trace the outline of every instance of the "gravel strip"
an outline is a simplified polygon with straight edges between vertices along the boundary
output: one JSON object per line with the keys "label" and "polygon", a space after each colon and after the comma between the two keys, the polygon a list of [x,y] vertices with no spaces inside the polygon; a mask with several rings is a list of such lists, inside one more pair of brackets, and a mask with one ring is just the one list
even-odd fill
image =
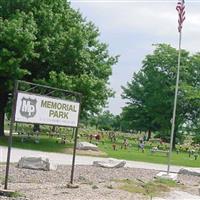
{"label": "gravel strip", "polygon": [[[128,179],[135,180],[139,179],[145,182],[153,180],[158,171],[154,170],[150,170],[130,168],[109,169],[91,166],[87,166],[83,165],[75,166],[75,170],[74,183],[78,184],[80,188],[74,189],[70,189],[66,187],[70,180],[71,166],[58,166],[57,170],[53,171],[43,171],[24,169],[20,169],[11,164],[10,170],[9,181],[9,188],[17,191],[27,197],[9,198],[0,196],[0,200],[59,200],[104,200],[118,200],[122,199],[133,200],[140,200],[148,198],[138,194],[134,194],[124,191],[117,189],[110,189],[108,186],[113,183],[113,179]],[[188,186],[192,186],[194,190],[191,192],[198,193],[198,189],[194,189],[200,184],[200,178],[198,177],[182,175],[178,175],[178,181],[182,184]],[[0,177],[1,183],[5,172],[5,166],[0,166]],[[4,187],[1,184],[0,187]]]}

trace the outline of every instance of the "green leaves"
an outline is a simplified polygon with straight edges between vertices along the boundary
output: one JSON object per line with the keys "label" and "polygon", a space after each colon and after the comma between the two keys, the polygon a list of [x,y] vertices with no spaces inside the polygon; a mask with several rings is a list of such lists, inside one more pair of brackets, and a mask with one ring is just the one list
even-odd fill
{"label": "green leaves", "polygon": [[84,115],[88,113],[98,113],[105,104],[107,99],[114,94],[109,87],[109,77],[112,73],[112,67],[117,61],[117,57],[113,57],[109,55],[108,48],[106,44],[100,42],[98,37],[100,33],[97,27],[91,22],[87,22],[78,11],[73,10],[68,2],[64,0],[5,0],[0,1],[0,11],[1,15],[0,20],[0,77],[3,76],[7,77],[7,84],[12,85],[14,79],[23,79],[42,83],[69,90],[80,92],[83,94],[83,102],[82,107]]}
{"label": "green leaves", "polygon": [[[171,126],[170,121],[172,117],[172,113],[174,98],[176,75],[177,67],[178,51],[169,45],[163,44],[158,44],[152,55],[147,55],[144,60],[142,69],[133,75],[132,81],[128,83],[127,87],[123,87],[123,95],[122,97],[128,100],[128,105],[123,110],[123,115],[125,119],[131,122],[133,128],[140,130],[150,130],[159,131],[166,134],[169,134]],[[200,112],[197,102],[197,98],[199,101],[200,69],[200,58],[198,53],[190,57],[189,52],[182,50],[181,53],[180,86],[179,88],[176,123],[176,130],[186,123],[190,120],[194,120]]]}
{"label": "green leaves", "polygon": [[15,17],[13,17],[9,20],[4,20],[0,17],[0,76],[5,77],[12,80],[21,78],[25,75],[29,74],[29,72],[25,67],[23,63],[38,55],[34,52],[35,42],[36,38],[34,34],[36,33],[36,24],[34,23],[33,16],[31,15],[26,16],[25,13],[16,13]]}
{"label": "green leaves", "polygon": [[103,79],[98,79],[100,78],[91,75],[83,74],[76,76],[68,75],[63,72],[58,73],[54,71],[51,71],[49,75],[49,79],[44,79],[41,83],[41,79],[39,83],[51,85],[52,86],[61,88],[72,91],[75,91],[83,94],[81,106],[82,107],[83,115],[86,115],[86,113],[90,112],[90,114],[98,113],[101,109],[106,104],[106,100],[110,97],[113,96],[113,92],[109,89],[106,83]]}

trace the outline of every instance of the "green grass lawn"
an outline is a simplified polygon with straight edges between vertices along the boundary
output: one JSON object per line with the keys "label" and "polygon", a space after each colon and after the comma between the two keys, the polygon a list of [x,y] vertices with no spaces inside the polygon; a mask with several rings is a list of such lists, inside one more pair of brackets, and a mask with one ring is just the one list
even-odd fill
{"label": "green grass lawn", "polygon": [[[118,141],[117,145],[117,149],[115,152],[112,148],[112,144],[110,141],[106,141],[104,144],[100,143],[99,146],[99,148],[103,151],[107,153],[108,157],[111,157],[119,159],[130,160],[146,162],[163,164],[167,164],[168,160],[167,161],[168,157],[167,158],[166,154],[160,153],[151,154],[150,152],[150,148],[148,145],[145,149],[145,151],[143,154],[140,149],[140,151],[138,151],[137,144],[132,143],[130,148],[129,146],[128,149],[121,149],[120,145],[122,141]],[[175,153],[177,152],[173,152],[171,160],[171,164],[174,165],[184,166],[191,167],[200,167],[200,157],[196,160],[194,160],[194,157],[189,158],[188,154],[182,152],[178,154]]]}
{"label": "green grass lawn", "polygon": [[[123,140],[120,138],[118,141],[117,145],[117,149],[115,152],[112,148],[112,143],[108,140],[106,140],[103,145],[100,141],[99,145],[98,145],[100,150],[106,153],[107,153],[108,157],[111,157],[119,159],[130,160],[147,162],[154,163],[167,164],[167,157],[165,154],[159,153],[151,154],[150,151],[150,147],[148,146],[145,147],[145,152],[143,153],[137,149],[137,144],[133,143],[130,145],[132,146],[127,148],[129,149],[121,149],[120,146]],[[72,143],[66,144],[57,144],[56,142],[56,138],[50,138],[47,136],[40,136],[40,143],[38,144],[34,143],[34,139],[31,139],[22,143],[20,137],[18,136],[13,136],[13,147],[24,149],[37,150],[49,152],[58,152],[62,153],[66,152],[66,149],[72,148],[73,144]],[[175,165],[191,167],[200,167],[200,157],[196,160],[194,160],[194,157],[189,158],[188,154],[186,153],[182,153],[182,152],[177,155],[174,151],[172,156],[171,163],[171,164]],[[0,138],[0,145],[5,146],[7,146],[8,141],[8,137],[2,137],[4,138]],[[86,138],[82,138],[80,139],[87,142]]]}
{"label": "green grass lawn", "polygon": [[[66,148],[70,148],[74,145],[72,143],[68,144],[60,144],[56,143],[56,138],[50,138],[47,136],[40,136],[40,142],[37,144],[35,143],[33,138],[30,139],[22,143],[21,140],[22,139],[18,136],[13,136],[13,142],[12,146],[17,148],[33,150],[36,150],[48,152],[58,152],[62,153],[64,152]],[[4,138],[0,138],[0,145],[5,146],[7,146],[8,142],[8,137],[2,137]]]}

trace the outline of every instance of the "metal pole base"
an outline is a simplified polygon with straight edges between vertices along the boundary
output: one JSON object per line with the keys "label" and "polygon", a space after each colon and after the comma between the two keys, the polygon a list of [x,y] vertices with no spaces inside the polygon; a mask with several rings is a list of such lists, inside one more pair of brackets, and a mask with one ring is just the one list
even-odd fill
{"label": "metal pole base", "polygon": [[177,181],[177,173],[172,173],[162,172],[158,172],[160,173],[156,174],[156,178],[170,179],[176,181]]}
{"label": "metal pole base", "polygon": [[73,184],[69,183],[68,185],[67,183],[67,188],[74,189],[79,188],[79,185],[75,184]]}
{"label": "metal pole base", "polygon": [[0,189],[0,194],[1,196],[12,197],[15,192],[16,191],[4,189]]}

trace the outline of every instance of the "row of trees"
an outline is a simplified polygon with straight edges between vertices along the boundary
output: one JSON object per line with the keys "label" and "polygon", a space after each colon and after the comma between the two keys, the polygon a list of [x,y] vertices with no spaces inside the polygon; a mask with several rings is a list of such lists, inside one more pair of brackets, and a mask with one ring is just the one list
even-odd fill
{"label": "row of trees", "polygon": [[69,3],[64,0],[1,0],[0,3],[0,136],[4,135],[4,123],[5,111],[9,106],[10,101],[9,94],[13,91],[14,80],[21,79],[32,82],[41,83],[73,91],[79,92],[83,94],[82,105],[82,117],[86,117],[94,113],[98,113],[106,103],[108,97],[113,96],[113,92],[109,87],[109,77],[112,73],[112,67],[117,61],[117,57],[110,56],[106,44],[99,41],[99,30],[94,24],[85,20],[79,12],[71,8]]}
{"label": "row of trees", "polygon": [[[148,133],[148,138],[150,138],[152,132],[156,133],[158,137],[160,137],[166,141],[169,141],[171,129],[171,122],[174,100],[174,95],[176,78],[177,66],[178,51],[169,45],[163,44],[158,44],[152,54],[146,56],[143,62],[143,66],[139,72],[133,74],[132,80],[128,83],[126,87],[122,87],[123,91],[122,97],[127,101],[127,106],[124,107],[122,112],[119,116],[115,116],[107,111],[96,117],[93,117],[91,121],[90,119],[91,125],[95,125],[99,128],[108,130],[137,131],[135,132],[142,131]],[[195,144],[200,142],[200,53],[190,55],[188,51],[182,50],[181,55],[182,53],[180,76],[180,83],[179,87],[177,111],[175,128],[174,143],[183,141],[184,137],[184,133],[192,133],[195,135],[194,140]]]}
{"label": "row of trees", "polygon": [[119,115],[115,115],[110,112],[111,111],[106,110],[106,111],[101,112],[97,115],[93,115],[89,116],[86,120],[82,120],[82,123],[87,126],[91,126],[96,128],[97,129],[109,131],[114,130],[114,131],[131,132],[135,131],[137,130],[132,128],[134,127],[130,126],[130,120],[123,119],[121,114]]}
{"label": "row of trees", "polygon": [[[117,57],[109,56],[107,45],[99,41],[99,31],[94,24],[85,20],[79,12],[71,8],[69,3],[64,0],[2,0],[0,3],[0,137],[4,133],[4,118],[6,109],[10,107],[11,97],[9,94],[13,91],[14,80],[21,79],[33,82],[45,84],[69,90],[80,92],[83,94],[82,105],[82,121],[106,130],[110,129],[128,131],[132,130],[148,132],[149,138],[152,132],[159,132],[160,136],[167,140],[170,132],[174,96],[178,51],[170,46],[165,44],[156,45],[155,51],[151,54],[145,57],[141,70],[133,75],[132,80],[123,89],[123,93],[122,97],[127,100],[127,104],[119,116],[114,116],[109,111],[98,115],[99,111],[104,107],[108,98],[113,96],[113,92],[109,87],[109,77],[112,73],[112,67],[117,61]],[[196,133],[198,142],[200,126],[200,53],[190,55],[188,51],[182,50],[180,85],[178,99],[177,114],[175,132],[175,137],[181,139],[180,129],[184,126]]]}
{"label": "row of trees", "polygon": [[[123,108],[121,116],[123,120],[127,121],[131,129],[139,130],[148,132],[150,137],[152,131],[156,131],[159,132],[161,137],[169,141],[170,134],[172,113],[173,107],[177,65],[178,51],[169,45],[163,44],[158,44],[153,54],[147,55],[143,61],[143,65],[140,71],[133,74],[132,80],[128,83],[126,87],[123,87],[123,93],[122,97],[127,100],[127,106]],[[200,53],[190,55],[188,51],[182,50],[181,55],[180,84],[178,96],[177,113],[175,127],[175,138],[181,140],[182,135],[180,131],[183,127],[189,127],[195,133],[200,134],[198,131],[200,126],[199,122],[200,116]]]}

